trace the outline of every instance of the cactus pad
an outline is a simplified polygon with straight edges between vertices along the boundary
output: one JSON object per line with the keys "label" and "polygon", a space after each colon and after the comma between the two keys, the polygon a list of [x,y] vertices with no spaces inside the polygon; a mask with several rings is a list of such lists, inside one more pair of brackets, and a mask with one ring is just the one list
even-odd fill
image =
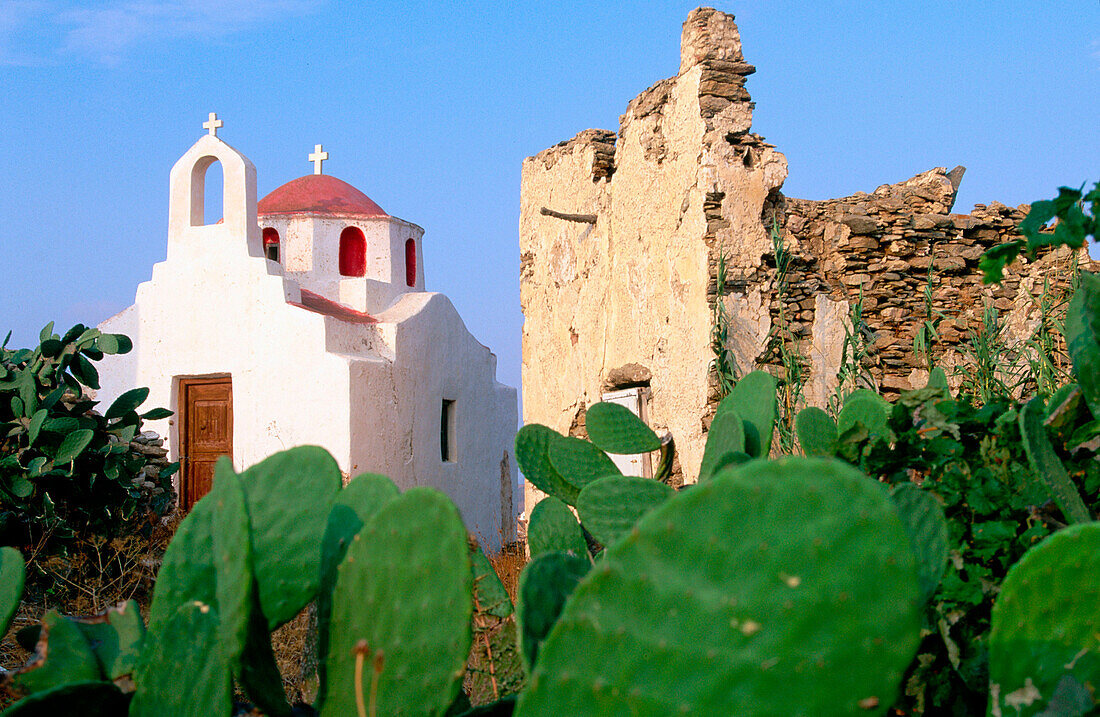
{"label": "cactus pad", "polygon": [[906,529],[917,563],[923,602],[927,602],[935,592],[942,578],[948,560],[948,529],[944,509],[934,495],[912,483],[906,482],[893,486],[891,496]]}
{"label": "cactus pad", "polygon": [[[195,504],[190,513],[183,518],[166,550],[155,582],[149,624],[150,630],[158,630],[174,616],[178,608],[189,601],[197,600],[209,604],[215,604],[217,579],[215,566],[211,558],[214,549],[211,528],[211,515],[207,507],[212,501],[209,494]],[[213,490],[217,490],[219,482],[216,477]]]}
{"label": "cactus pad", "polygon": [[806,456],[831,456],[835,454],[838,431],[836,423],[825,411],[820,408],[811,406],[803,409],[797,415],[795,421],[795,428],[799,443]]}
{"label": "cactus pad", "polygon": [[[727,405],[716,413],[709,429],[699,472],[699,482],[704,482],[714,475],[722,464],[726,464],[725,457],[729,454],[746,453],[746,438],[745,431],[748,424],[734,407]],[[728,396],[724,402],[729,400]]]}
{"label": "cactus pad", "polygon": [[143,646],[145,629],[138,605],[134,599],[110,609],[105,614],[91,619],[75,620],[89,644],[105,677],[112,681],[133,673],[137,666]]}
{"label": "cactus pad", "polygon": [[219,622],[216,610],[205,603],[194,601],[180,606],[175,614],[157,631],[148,632],[141,666],[135,680],[137,688],[129,712],[130,717],[228,717],[231,709],[231,665],[221,646]]}
{"label": "cactus pad", "polygon": [[332,605],[332,593],[336,582],[338,566],[343,559],[352,540],[366,522],[384,505],[399,495],[396,485],[387,477],[377,474],[366,473],[355,477],[337,494],[328,518],[321,548],[320,579],[317,600],[317,663],[319,684],[316,702],[318,707],[324,702],[326,686],[326,663]]}
{"label": "cactus pad", "polygon": [[536,661],[542,644],[560,616],[565,602],[591,567],[591,562],[586,558],[581,558],[562,552],[553,552],[537,556],[526,566],[520,576],[517,598],[517,626],[523,660],[529,675]]}
{"label": "cactus pad", "polygon": [[44,616],[35,654],[30,661],[13,676],[13,682],[18,692],[33,693],[48,690],[64,683],[95,681],[103,678],[98,662],[89,643],[76,623],[61,615],[56,610],[50,610]]}
{"label": "cactus pad", "polygon": [[[753,457],[765,457],[769,454],[776,420],[777,403],[775,378],[765,371],[757,370],[749,373],[737,381],[730,393],[722,403],[730,402],[737,410],[745,422],[745,446],[744,451]],[[723,412],[720,405],[718,413]]]}
{"label": "cactus pad", "polygon": [[1,547],[0,552],[0,634],[5,634],[19,605],[24,586],[25,574],[25,565],[21,554],[17,549],[10,547]]}
{"label": "cactus pad", "polygon": [[250,521],[242,485],[228,458],[223,456],[216,463],[214,488],[199,502],[206,501],[200,509],[210,513],[209,524],[212,536],[212,555],[216,574],[215,601],[212,606],[216,610],[221,627],[223,651],[237,672],[240,656],[249,637],[249,626],[255,606],[254,593],[257,588],[253,575],[254,565],[254,552],[250,539]]}
{"label": "cactus pad", "polygon": [[991,710],[1004,716],[1041,714],[1064,679],[1069,678],[1094,690],[1100,685],[1100,563],[1100,523],[1093,522],[1069,527],[1055,533],[1027,552],[1008,572],[994,605],[989,643],[990,657]]}
{"label": "cactus pad", "polygon": [[934,388],[940,390],[944,399],[951,399],[950,387],[948,383],[946,374],[943,368],[937,366],[930,371],[928,379],[925,386],[926,389]]}
{"label": "cactus pad", "polygon": [[1073,361],[1074,371],[1087,404],[1094,418],[1100,421],[1100,275],[1089,272],[1081,272],[1080,281],[1067,309],[1064,334],[1068,351]]}
{"label": "cactus pad", "polygon": [[333,597],[333,614],[327,670],[327,695],[320,714],[326,717],[357,715],[356,693],[361,694],[372,715],[441,714],[453,701],[462,680],[463,668],[471,647],[472,573],[465,527],[456,508],[441,492],[419,486],[386,503],[365,525],[354,539],[340,568]]}
{"label": "cactus pad", "polygon": [[868,389],[858,389],[847,397],[838,416],[837,425],[838,433],[842,436],[858,423],[863,425],[871,437],[884,436],[889,433],[888,422],[890,405],[887,401]]}
{"label": "cactus pad", "polygon": [[613,546],[576,590],[543,646],[527,691],[519,700],[517,715],[756,715],[882,715],[893,702],[903,675],[918,645],[920,625],[919,589],[915,564],[902,523],[882,486],[837,460],[789,458],[770,462],[754,461],[676,496],[641,519],[634,532]]}
{"label": "cactus pad", "polygon": [[198,601],[212,609],[222,632],[222,652],[236,670],[247,639],[254,586],[252,574],[252,552],[249,539],[249,520],[239,480],[228,458],[221,458],[216,465],[214,485],[211,491],[198,502],[180,524],[166,551],[155,583],[153,600],[150,608],[149,631],[160,632],[170,620],[174,620],[181,606]]}
{"label": "cactus pad", "polygon": [[580,490],[562,477],[552,465],[549,455],[550,444],[561,436],[549,428],[539,424],[529,424],[522,427],[516,434],[515,443],[516,460],[525,478],[546,494],[558,498],[568,504],[574,504]]}
{"label": "cactus pad", "polygon": [[621,472],[612,460],[604,452],[588,441],[573,437],[556,436],[549,442],[548,453],[551,465],[560,476],[579,490],[598,478],[609,475],[621,475]]}
{"label": "cactus pad", "polygon": [[661,448],[660,438],[637,416],[624,406],[607,402],[600,402],[589,407],[586,413],[586,428],[590,441],[605,452],[616,454],[635,454],[653,451]]}
{"label": "cactus pad", "polygon": [[251,521],[253,567],[263,611],[271,631],[289,621],[314,598],[319,586],[321,567],[321,545],[333,501],[343,483],[339,467],[327,450],[313,446],[302,446],[278,453],[244,471],[240,476]]}
{"label": "cactus pad", "polygon": [[513,614],[514,608],[508,593],[492,565],[479,546],[471,545],[471,552],[473,589],[478,611],[499,618],[505,618]]}
{"label": "cactus pad", "polygon": [[1019,414],[1018,421],[1026,453],[1032,469],[1069,523],[1089,523],[1091,516],[1050,441],[1044,421],[1046,415],[1044,398],[1036,397],[1029,401]]}
{"label": "cactus pad", "polygon": [[587,557],[587,547],[581,528],[575,516],[566,504],[552,496],[544,499],[535,505],[529,520],[528,531],[528,545],[532,558],[547,552],[561,551],[568,552],[578,557]]}
{"label": "cactus pad", "polygon": [[675,492],[667,485],[651,479],[632,476],[612,476],[597,480],[585,487],[578,498],[577,509],[584,527],[603,545],[608,546],[616,542],[632,528],[641,517],[671,497]]}

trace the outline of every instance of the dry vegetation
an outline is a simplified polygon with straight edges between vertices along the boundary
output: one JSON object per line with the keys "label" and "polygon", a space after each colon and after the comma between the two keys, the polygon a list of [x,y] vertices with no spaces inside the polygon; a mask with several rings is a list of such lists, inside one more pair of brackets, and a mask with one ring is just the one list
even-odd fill
{"label": "dry vegetation", "polygon": [[[7,633],[0,642],[0,666],[7,670],[13,670],[23,666],[32,655],[16,641],[16,634],[22,629],[38,624],[46,611],[53,609],[70,616],[88,616],[101,613],[113,606],[131,599],[137,602],[143,615],[147,618],[155,579],[163,554],[180,521],[175,518],[152,526],[150,537],[130,536],[109,541],[95,537],[84,537],[74,540],[66,553],[42,557],[43,548],[50,536],[46,536],[36,545],[24,550],[27,561],[26,585],[20,606]],[[5,694],[0,697],[0,707],[12,702],[10,695]]]}

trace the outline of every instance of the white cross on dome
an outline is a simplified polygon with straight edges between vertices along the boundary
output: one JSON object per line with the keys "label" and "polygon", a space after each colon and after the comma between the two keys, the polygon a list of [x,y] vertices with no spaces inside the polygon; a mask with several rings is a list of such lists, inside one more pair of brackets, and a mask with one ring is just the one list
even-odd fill
{"label": "white cross on dome", "polygon": [[314,166],[314,175],[322,175],[322,162],[330,157],[327,152],[322,151],[322,144],[316,144],[314,152],[308,156],[309,161],[313,162]]}

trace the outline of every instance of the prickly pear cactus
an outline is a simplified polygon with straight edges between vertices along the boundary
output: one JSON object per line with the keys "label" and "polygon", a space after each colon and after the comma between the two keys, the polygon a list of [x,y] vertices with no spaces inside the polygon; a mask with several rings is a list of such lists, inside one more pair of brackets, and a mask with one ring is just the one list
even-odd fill
{"label": "prickly pear cactus", "polygon": [[591,442],[605,452],[615,454],[635,454],[658,450],[661,446],[660,438],[637,416],[624,406],[607,402],[600,402],[589,407],[586,413],[586,428]]}
{"label": "prickly pear cactus", "polygon": [[1100,420],[1100,273],[1081,272],[1079,285],[1067,309],[1064,333],[1068,351],[1073,360],[1074,372],[1091,413],[1095,419]]}
{"label": "prickly pear cactus", "polygon": [[575,591],[540,652],[528,689],[520,699],[516,715],[855,715],[883,715],[896,696],[903,674],[918,645],[920,625],[919,587],[915,563],[900,519],[883,487],[838,460],[789,458],[767,462],[754,461],[681,493],[641,519],[634,533],[609,548],[601,561]]}
{"label": "prickly pear cactus", "polygon": [[[745,421],[745,452],[752,457],[765,457],[769,454],[775,426],[777,406],[776,385],[775,378],[765,371],[757,370],[750,373],[738,380],[727,398],[722,403],[730,402]],[[723,410],[719,407],[718,414]]]}
{"label": "prickly pear cactus", "polygon": [[877,394],[867,389],[857,389],[845,399],[844,405],[838,416],[837,425],[838,433],[842,436],[858,423],[862,425],[871,437],[880,436],[884,437],[889,434],[888,421],[890,404]]}
{"label": "prickly pear cactus", "polygon": [[291,717],[292,709],[287,701],[281,674],[276,661],[266,620],[260,607],[258,596],[254,591],[252,608],[249,612],[248,630],[243,651],[237,660],[230,664],[241,687],[261,712],[269,717]]}
{"label": "prickly pear cactus", "polygon": [[519,429],[515,439],[516,460],[525,478],[546,494],[556,497],[568,504],[574,504],[579,493],[579,489],[560,475],[550,462],[549,449],[552,442],[562,437],[549,428],[538,424],[528,424]]}
{"label": "prickly pear cactus", "polygon": [[250,542],[250,520],[243,487],[228,458],[222,456],[215,466],[215,486],[203,499],[206,503],[202,510],[209,513],[209,521],[212,537],[212,555],[216,573],[215,600],[213,605],[216,609],[226,643],[223,649],[236,670],[243,645],[247,642],[256,604],[254,593],[259,589],[253,576],[255,551]]}
{"label": "prickly pear cactus", "polygon": [[102,673],[108,679],[112,681],[134,673],[141,655],[145,633],[145,629],[138,604],[131,600],[109,610],[104,615],[88,619],[74,620],[88,642],[96,658]]}
{"label": "prickly pear cactus", "polygon": [[944,368],[936,366],[930,372],[925,388],[934,388],[940,390],[943,398],[950,399],[951,395],[949,386]]}
{"label": "prickly pear cactus", "polygon": [[443,713],[456,697],[471,644],[472,572],[465,528],[455,506],[441,492],[419,486],[384,504],[353,540],[339,569],[333,600],[333,613],[327,669],[327,696],[320,712],[323,717],[343,717],[360,714],[397,715]]}
{"label": "prickly pear cactus", "polygon": [[229,460],[224,458],[217,462],[212,490],[193,506],[192,510],[181,522],[166,551],[156,580],[150,612],[149,631],[158,632],[176,616],[181,606],[197,601],[213,608],[223,635],[222,651],[236,670],[249,635],[250,612],[253,608],[252,548],[249,538],[249,519],[241,486]]}
{"label": "prickly pear cactus", "polygon": [[1093,519],[1052,445],[1044,421],[1046,416],[1045,403],[1043,397],[1035,397],[1029,401],[1020,412],[1018,419],[1021,435],[1029,462],[1035,474],[1046,488],[1069,523],[1087,523]]}
{"label": "prickly pear cactus", "polygon": [[838,433],[836,422],[821,408],[811,406],[803,409],[797,415],[795,421],[795,428],[799,443],[806,456],[835,456]]}
{"label": "prickly pear cactus", "polygon": [[[207,501],[209,494],[194,505],[192,510],[180,523],[165,553],[155,582],[153,598],[150,608],[149,628],[155,632],[172,619],[179,607],[193,600],[198,600],[208,604],[216,603],[217,569],[211,557],[214,549],[211,522],[211,511],[207,508],[214,500]],[[219,477],[216,472],[212,493],[219,488]]]}
{"label": "prickly pear cactus", "polygon": [[35,654],[27,665],[14,674],[11,679],[17,693],[29,694],[44,691],[66,683],[94,681],[103,679],[98,662],[89,643],[76,623],[61,615],[56,610],[51,610],[44,616]]}
{"label": "prickly pear cactus", "polygon": [[0,551],[0,634],[6,634],[20,602],[24,586],[25,574],[25,566],[21,553],[13,547],[2,547]]}
{"label": "prickly pear cactus", "polygon": [[278,453],[244,471],[240,477],[251,522],[251,537],[253,552],[253,567],[261,605],[271,631],[290,620],[316,596],[321,572],[321,545],[333,502],[342,485],[341,472],[336,462],[325,449],[314,446],[302,446]]}
{"label": "prickly pear cactus", "polygon": [[492,565],[479,546],[471,545],[471,552],[473,587],[477,610],[498,618],[506,618],[514,613],[514,608],[508,593]]}
{"label": "prickly pear cactus", "polygon": [[566,504],[552,496],[544,499],[535,505],[530,517],[528,527],[528,546],[532,558],[547,552],[564,551],[579,557],[587,556],[587,547],[581,528],[572,512]]}
{"label": "prickly pear cactus", "polygon": [[667,485],[648,478],[632,476],[611,476],[594,481],[582,490],[577,503],[577,510],[583,525],[601,544],[608,546],[616,542],[632,528],[641,517],[674,495],[674,490]]}
{"label": "prickly pear cactus", "polygon": [[989,643],[990,709],[992,714],[1005,716],[1047,714],[1048,703],[1063,685],[1079,684],[1094,696],[1100,684],[1100,523],[1093,522],[1069,527],[1055,533],[1027,552],[1008,572],[994,605]]}
{"label": "prickly pear cactus", "polygon": [[399,495],[396,485],[386,476],[367,473],[355,477],[337,494],[328,518],[321,548],[320,580],[317,601],[317,653],[319,686],[316,701],[318,707],[324,703],[326,686],[326,667],[332,605],[332,595],[336,582],[338,566],[343,560],[350,543],[366,522],[384,505]]}
{"label": "prickly pear cactus", "polygon": [[750,424],[742,418],[738,410],[725,403],[731,399],[727,397],[716,414],[709,429],[699,472],[699,483],[709,480],[723,463],[728,455],[746,452],[746,428]]}
{"label": "prickly pear cactus", "polygon": [[529,675],[536,661],[542,644],[558,619],[567,599],[592,566],[590,560],[562,552],[552,552],[535,557],[524,569],[520,576],[517,599],[517,628],[523,660]]}
{"label": "prickly pear cactus", "polygon": [[559,475],[579,490],[595,479],[610,475],[621,475],[621,471],[605,453],[590,442],[578,438],[555,436],[549,443],[549,457],[551,465]]}
{"label": "prickly pear cactus", "polygon": [[927,602],[935,592],[942,578],[948,560],[948,528],[943,507],[934,495],[912,483],[899,483],[891,489],[891,496],[906,529],[917,563],[921,588],[922,602]]}
{"label": "prickly pear cactus", "polygon": [[218,616],[214,608],[206,603],[194,601],[180,606],[176,612],[159,630],[148,632],[141,668],[136,679],[136,691],[128,713],[132,717],[228,717],[232,706],[231,673],[230,660],[222,649]]}

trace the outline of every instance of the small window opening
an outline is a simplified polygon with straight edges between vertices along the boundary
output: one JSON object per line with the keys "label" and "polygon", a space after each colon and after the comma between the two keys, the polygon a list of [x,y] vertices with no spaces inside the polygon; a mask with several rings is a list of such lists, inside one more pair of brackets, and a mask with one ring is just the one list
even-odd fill
{"label": "small window opening", "polygon": [[277,262],[280,260],[280,237],[278,231],[271,227],[263,228],[262,236],[265,255],[267,259]]}
{"label": "small window opening", "polygon": [[357,277],[364,276],[366,272],[366,241],[363,233],[358,227],[350,226],[341,231],[339,247],[339,271],[341,275]]}
{"label": "small window opening", "polygon": [[455,429],[455,401],[451,400],[443,399],[441,411],[441,427],[440,436],[441,458],[443,462],[456,462]]}
{"label": "small window opening", "polygon": [[407,286],[411,287],[415,286],[417,277],[416,254],[416,247],[414,238],[409,238],[405,244],[405,257],[406,279]]}

